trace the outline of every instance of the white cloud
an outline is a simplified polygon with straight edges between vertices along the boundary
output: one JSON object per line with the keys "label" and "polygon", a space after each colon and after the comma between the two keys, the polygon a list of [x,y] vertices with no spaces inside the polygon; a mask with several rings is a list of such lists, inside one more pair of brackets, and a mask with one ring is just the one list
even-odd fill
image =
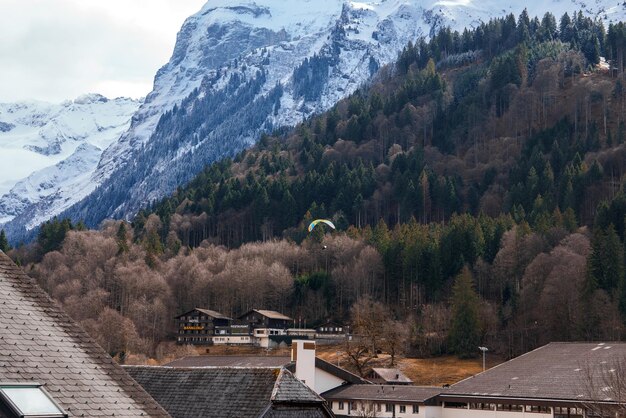
{"label": "white cloud", "polygon": [[176,36],[185,18],[199,10],[207,0],[1,0],[0,5],[0,102],[35,99],[57,102],[89,92],[97,92],[110,97],[123,96],[140,97],[151,91],[154,74],[169,58],[172,52]]}

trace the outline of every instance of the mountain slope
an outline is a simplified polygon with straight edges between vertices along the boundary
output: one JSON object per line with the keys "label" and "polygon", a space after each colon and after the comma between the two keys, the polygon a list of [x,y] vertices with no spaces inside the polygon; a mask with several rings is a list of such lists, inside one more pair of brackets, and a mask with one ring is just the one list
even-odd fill
{"label": "mountain slope", "polygon": [[[245,242],[287,236],[297,241],[303,238],[302,224],[313,218],[332,218],[339,228],[374,226],[382,219],[390,226],[415,221],[448,223],[454,213],[494,216],[505,213],[542,231],[556,226],[573,230],[577,224],[592,225],[601,211],[599,203],[614,198],[624,183],[626,128],[623,111],[626,99],[622,76],[625,66],[616,59],[626,50],[624,26],[610,26],[606,37],[599,22],[578,14],[555,36],[549,33],[553,18],[534,28],[524,19],[496,19],[463,36],[463,42],[453,42],[447,30],[442,30],[428,43],[419,43],[402,51],[394,70],[381,73],[370,86],[339,102],[331,111],[309,119],[288,133],[263,138],[258,145],[231,159],[207,168],[185,187],[180,187],[169,197],[139,213],[134,222],[139,233],[150,216],[160,217],[161,235],[169,244],[178,240],[184,245],[196,246],[205,240],[234,247]],[[605,209],[606,226],[612,222],[621,237],[624,233],[623,211]],[[615,65],[613,76],[598,57],[605,53]]]}
{"label": "mountain slope", "polygon": [[57,105],[40,102],[28,102],[12,104],[0,104],[0,164],[3,174],[0,184],[0,225],[17,217],[26,220],[23,225],[30,229],[67,208],[94,190],[96,186],[89,178],[96,168],[103,151],[127,129],[132,116],[141,102],[125,98],[110,100],[100,95],[91,94]]}
{"label": "mountain slope", "polygon": [[[335,0],[286,2],[277,0],[236,3],[224,0],[211,0],[199,12],[187,20],[180,31],[171,60],[156,74],[154,88],[133,118],[130,128],[102,156],[90,182],[101,186],[82,202],[67,211],[67,215],[96,226],[104,217],[129,217],[146,204],[162,197],[188,181],[205,166],[251,145],[261,134],[283,126],[292,126],[316,113],[322,112],[369,80],[378,68],[393,61],[404,46],[422,36],[429,37],[444,25],[460,30],[508,13],[519,15],[526,6],[531,14],[543,15],[548,9],[558,16],[563,12],[581,9],[587,14],[610,22],[624,17],[624,7],[607,0],[597,0],[588,5],[578,0],[548,0],[525,3],[495,1],[435,1],[413,0],[355,1]],[[27,224],[24,219],[16,219],[11,226],[15,229]]]}

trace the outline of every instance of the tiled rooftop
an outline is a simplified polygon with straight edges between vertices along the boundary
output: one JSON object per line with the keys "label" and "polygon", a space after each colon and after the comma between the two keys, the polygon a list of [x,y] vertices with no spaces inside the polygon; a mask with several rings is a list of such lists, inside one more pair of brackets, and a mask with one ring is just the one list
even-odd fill
{"label": "tiled rooftop", "polygon": [[401,386],[365,384],[358,384],[356,385],[349,385],[343,386],[325,393],[324,396],[327,400],[348,400],[388,401],[411,402],[423,403],[435,397],[441,393],[442,388],[438,387],[427,387],[400,385]]}
{"label": "tiled rooftop", "polygon": [[177,359],[165,365],[171,367],[263,367],[278,368],[291,363],[291,358],[287,356],[222,356],[202,355],[200,356],[190,356]]}
{"label": "tiled rooftop", "polygon": [[230,320],[232,319],[223,314],[219,312],[212,310],[201,308],[196,308],[177,316],[176,318],[186,315],[197,310],[198,311],[210,317],[218,319],[223,319]]}
{"label": "tiled rooftop", "polygon": [[[610,343],[551,343],[495,367],[475,376],[464,380],[442,391],[442,396],[456,395],[548,399],[576,400],[593,399],[609,401],[615,391],[606,389],[602,381],[602,374],[610,373],[616,362],[621,362],[622,368],[626,359],[626,343]],[[601,386],[606,390],[596,396],[587,388],[590,379],[585,377],[588,371],[594,377],[597,386]]]}
{"label": "tiled rooftop", "polygon": [[324,407],[322,399],[286,370],[278,368],[182,368],[135,366],[124,367],[174,418],[221,417],[251,418],[264,417],[322,418],[328,416]]}
{"label": "tiled rooftop", "polygon": [[54,303],[40,287],[0,251],[0,383],[40,383],[71,417],[115,416],[120,417],[169,417],[161,407],[74,322]]}
{"label": "tiled rooftop", "polygon": [[386,382],[402,383],[407,384],[411,384],[412,380],[402,373],[399,369],[391,368],[372,368],[372,371],[376,373],[380,378]]}
{"label": "tiled rooftop", "polygon": [[[282,320],[286,320],[293,321],[293,319],[279,312],[271,310],[265,310],[253,309],[253,310],[248,312],[248,313],[253,311],[258,313],[268,318]],[[242,317],[246,315],[245,313]]]}

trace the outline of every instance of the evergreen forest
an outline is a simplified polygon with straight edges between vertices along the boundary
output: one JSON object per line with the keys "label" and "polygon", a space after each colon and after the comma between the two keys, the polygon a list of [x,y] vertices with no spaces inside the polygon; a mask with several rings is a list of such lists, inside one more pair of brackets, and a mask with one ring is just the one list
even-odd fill
{"label": "evergreen forest", "polygon": [[[402,349],[413,355],[455,354],[472,357],[478,344],[487,344],[509,358],[551,341],[620,339],[626,336],[626,220],[625,23],[608,26],[579,13],[531,18],[526,12],[487,22],[461,33],[444,28],[431,38],[408,44],[394,65],[381,68],[372,82],[324,113],[295,126],[262,136],[254,147],[208,167],[172,195],[141,210],[131,222],[106,221],[98,231],[86,231],[83,224],[57,219],[42,224],[36,244],[11,249],[0,234],[0,247],[20,263],[111,352],[132,351],[153,355],[161,343],[173,337],[173,316],[200,305],[234,316],[252,308],[275,309],[313,325],[327,321],[354,322],[355,306],[380,304],[388,320],[400,324]],[[308,222],[319,217],[333,220],[336,232],[320,226],[307,233]],[[309,66],[326,68],[333,64],[313,56]]]}

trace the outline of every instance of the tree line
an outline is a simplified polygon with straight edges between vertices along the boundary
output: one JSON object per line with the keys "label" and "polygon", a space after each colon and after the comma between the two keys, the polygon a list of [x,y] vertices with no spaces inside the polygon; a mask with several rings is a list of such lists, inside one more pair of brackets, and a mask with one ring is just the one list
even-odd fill
{"label": "tree line", "polygon": [[[456,353],[470,356],[477,340],[512,356],[552,340],[621,339],[626,311],[624,276],[625,156],[623,110],[623,24],[611,25],[607,33],[601,24],[578,13],[561,17],[558,25],[553,15],[530,19],[524,12],[517,19],[511,15],[459,33],[444,29],[434,37],[407,46],[394,66],[382,68],[375,81],[325,113],[307,120],[293,130],[262,136],[255,148],[208,166],[186,186],[138,213],[131,224],[107,221],[100,232],[80,230],[83,226],[56,219],[43,226],[36,245],[10,251],[72,315],[110,343],[132,341],[136,350],[148,353],[171,335],[171,317],[195,306],[207,306],[230,315],[260,305],[306,319],[312,324],[329,319],[351,321],[369,298],[380,302],[390,320],[406,322],[404,349],[416,354]],[[309,221],[320,217],[333,219],[339,230],[334,236],[305,232]],[[101,317],[123,321],[127,326],[102,328]],[[606,74],[595,67],[602,55],[611,60]],[[94,310],[81,311],[77,306],[89,299]],[[127,329],[129,338],[104,336]]]}

